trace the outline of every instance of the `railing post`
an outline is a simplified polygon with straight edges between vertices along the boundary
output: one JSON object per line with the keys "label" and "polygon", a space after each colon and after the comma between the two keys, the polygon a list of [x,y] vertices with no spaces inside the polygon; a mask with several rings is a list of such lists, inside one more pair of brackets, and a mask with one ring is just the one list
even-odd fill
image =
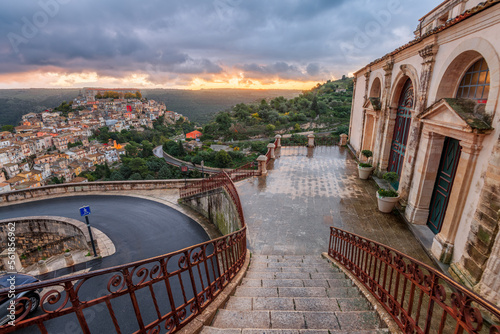
{"label": "railing post", "polygon": [[280,136],[279,134],[275,136],[275,142],[276,148],[281,148],[281,134]]}
{"label": "railing post", "polygon": [[267,174],[266,163],[267,165],[267,157],[263,155],[262,155],[258,157],[257,160],[259,164],[258,169],[260,175],[262,176],[266,176]]}
{"label": "railing post", "polygon": [[269,146],[267,146],[270,153],[270,159],[275,159],[275,145],[271,143],[269,144],[267,145]]}
{"label": "railing post", "polygon": [[310,134],[306,137],[308,137],[308,145],[306,146],[310,147],[314,147],[314,142],[315,136],[312,134]]}
{"label": "railing post", "polygon": [[348,135],[346,134],[341,134],[340,136],[340,140],[339,145],[341,146],[345,146],[347,145]]}

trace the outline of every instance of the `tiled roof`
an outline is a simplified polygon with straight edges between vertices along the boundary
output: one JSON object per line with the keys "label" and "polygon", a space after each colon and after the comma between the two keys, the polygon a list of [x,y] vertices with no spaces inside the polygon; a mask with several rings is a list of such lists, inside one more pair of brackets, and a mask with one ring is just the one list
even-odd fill
{"label": "tiled roof", "polygon": [[[369,67],[386,59],[414,45],[419,43],[428,37],[432,35],[436,34],[453,26],[467,19],[472,16],[477,14],[491,7],[500,3],[500,0],[490,0],[479,3],[477,6],[465,11],[456,17],[447,21],[443,24],[421,35],[421,37],[415,39],[380,58],[373,61],[364,67],[363,68]],[[362,71],[361,69],[356,72]]]}

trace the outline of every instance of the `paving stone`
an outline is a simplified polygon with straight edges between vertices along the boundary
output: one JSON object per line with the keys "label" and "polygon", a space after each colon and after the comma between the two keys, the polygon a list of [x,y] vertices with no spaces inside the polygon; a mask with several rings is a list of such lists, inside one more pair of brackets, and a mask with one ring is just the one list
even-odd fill
{"label": "paving stone", "polygon": [[280,287],[279,289],[278,287],[280,297],[327,297],[327,293],[325,288],[315,287],[306,287],[292,288]]}
{"label": "paving stone", "polygon": [[265,287],[304,287],[303,280],[295,279],[274,279],[272,280],[262,280],[262,286]]}
{"label": "paving stone", "polygon": [[298,330],[284,329],[286,330],[278,329],[244,329],[241,334],[300,334]]}
{"label": "paving stone", "polygon": [[242,287],[240,286],[236,288],[235,296],[242,297],[278,297],[278,289],[276,288],[258,288]]}
{"label": "paving stone", "polygon": [[318,312],[327,311],[332,312],[341,310],[337,301],[337,299],[331,298],[294,298],[295,310],[298,311],[313,311]]}
{"label": "paving stone", "polygon": [[244,310],[251,311],[252,309],[253,300],[252,297],[240,297],[232,296],[226,304],[224,308],[226,309],[233,310],[246,311]]}
{"label": "paving stone", "polygon": [[328,280],[327,280],[329,287],[333,287],[331,288],[338,287],[343,287],[350,286],[348,287],[354,286],[354,284],[351,280],[347,279],[330,279]]}
{"label": "paving stone", "polygon": [[340,287],[336,288],[326,288],[327,296],[330,298],[347,298],[360,297],[360,293],[358,289],[355,287]]}
{"label": "paving stone", "polygon": [[254,310],[278,310],[283,311],[287,310],[290,311],[294,311],[295,309],[293,298],[271,297],[257,297],[253,299],[253,306]]}
{"label": "paving stone", "polygon": [[236,311],[234,310],[220,309],[213,323],[212,327],[221,328],[263,328],[270,328],[270,315],[268,311]]}
{"label": "paving stone", "polygon": [[308,330],[309,329],[325,329],[336,330],[341,329],[335,313],[331,312],[304,312],[304,315]]}
{"label": "paving stone", "polygon": [[250,279],[273,279],[275,278],[275,274],[271,272],[256,272],[248,271],[245,276],[245,278]]}
{"label": "paving stone", "polygon": [[339,298],[338,297],[337,302],[342,312],[355,311],[368,310],[373,309],[373,307],[365,298],[361,298],[359,297],[357,298]]}
{"label": "paving stone", "polygon": [[304,316],[302,312],[288,311],[271,311],[271,328],[292,329],[296,329],[307,328],[304,320]]}
{"label": "paving stone", "polygon": [[341,329],[358,330],[376,329],[382,327],[380,319],[375,311],[361,311],[357,312],[337,312],[336,315],[340,324]]}
{"label": "paving stone", "polygon": [[242,330],[240,329],[224,329],[212,327],[209,327],[205,326],[201,332],[201,334],[241,334]]}
{"label": "paving stone", "polygon": [[306,279],[310,279],[311,277],[309,273],[302,273],[296,272],[292,273],[288,272],[280,272],[275,274],[275,279],[300,279],[304,280]]}
{"label": "paving stone", "polygon": [[244,278],[242,281],[241,286],[244,287],[262,287],[262,280],[260,279],[254,279]]}

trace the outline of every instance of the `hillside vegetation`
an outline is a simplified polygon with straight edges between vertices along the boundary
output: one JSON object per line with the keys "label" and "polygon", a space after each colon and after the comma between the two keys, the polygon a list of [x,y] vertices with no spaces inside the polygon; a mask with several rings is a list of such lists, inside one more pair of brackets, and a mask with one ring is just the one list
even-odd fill
{"label": "hillside vegetation", "polygon": [[[259,90],[225,89],[203,90],[198,91],[166,89],[141,90],[143,97],[165,103],[168,109],[182,114],[188,117],[191,121],[203,124],[210,120],[216,112],[230,108],[240,102],[248,103],[263,98],[272,98],[279,96],[293,97],[298,95],[301,91],[289,90]],[[17,125],[23,115],[32,112],[39,112],[49,108],[60,106],[63,101],[69,102],[79,95],[80,89],[11,89],[9,90],[0,90],[0,125]]]}
{"label": "hillside vegetation", "polygon": [[265,134],[272,137],[276,133],[290,133],[299,132],[306,129],[320,131],[336,130],[345,132],[349,122],[352,98],[352,92],[353,82],[351,78],[345,78],[335,81],[329,81],[323,84],[319,84],[309,91],[305,91],[298,96],[288,99],[282,96],[271,99],[262,99],[258,102],[252,103],[239,103],[228,111],[219,112],[211,122],[206,125],[203,130],[203,140],[245,140]]}

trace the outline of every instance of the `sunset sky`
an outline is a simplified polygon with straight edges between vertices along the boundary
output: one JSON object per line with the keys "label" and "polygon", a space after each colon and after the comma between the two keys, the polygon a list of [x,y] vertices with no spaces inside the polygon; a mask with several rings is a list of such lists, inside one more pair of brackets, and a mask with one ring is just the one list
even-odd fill
{"label": "sunset sky", "polygon": [[184,1],[156,0],[132,1],[128,0],[17,0],[0,3],[0,88],[47,88],[97,86],[105,87],[199,88],[279,88],[302,89],[309,88],[317,83],[346,75],[412,39],[419,19],[441,1],[419,0],[191,0]]}

